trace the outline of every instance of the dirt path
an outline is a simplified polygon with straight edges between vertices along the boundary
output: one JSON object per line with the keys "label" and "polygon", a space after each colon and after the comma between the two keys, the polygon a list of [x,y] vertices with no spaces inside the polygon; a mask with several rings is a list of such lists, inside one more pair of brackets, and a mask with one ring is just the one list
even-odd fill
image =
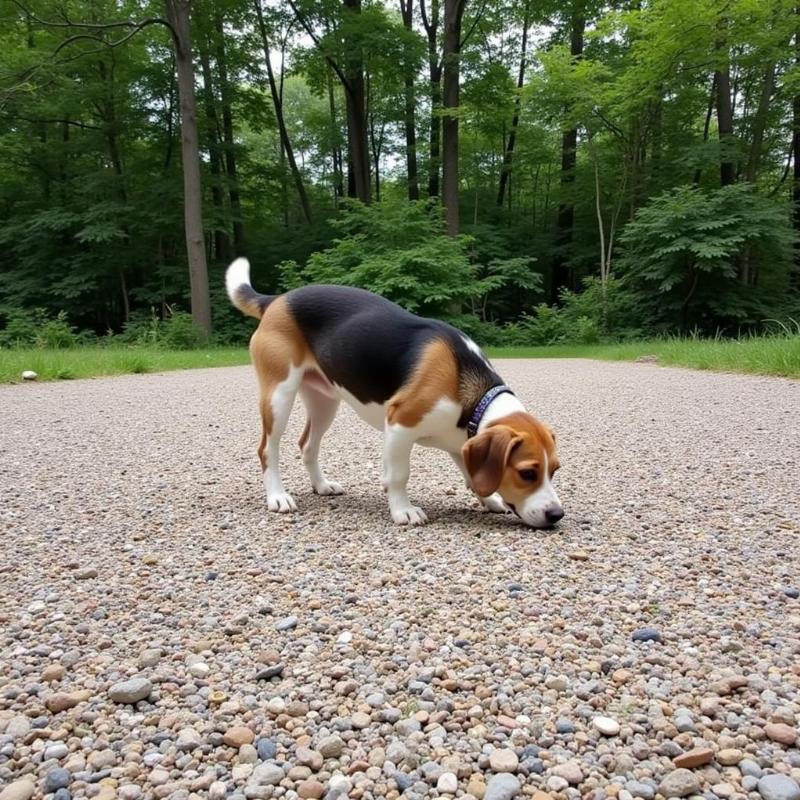
{"label": "dirt path", "polygon": [[[541,789],[559,797],[638,797],[705,792],[707,797],[794,800],[800,796],[800,599],[800,382],[704,373],[627,363],[519,360],[497,363],[522,400],[557,431],[562,465],[556,484],[568,514],[555,532],[532,532],[513,519],[480,513],[448,458],[427,449],[414,451],[410,495],[432,519],[427,528],[408,530],[392,526],[379,485],[380,437],[344,407],[323,445],[323,464],[349,494],[336,499],[312,496],[295,444],[304,418],[298,406],[286,440],[284,481],[301,508],[296,516],[266,514],[255,450],[258,434],[254,378],[247,367],[0,388],[0,527],[5,531],[0,566],[0,784],[16,781],[0,798],[36,796],[62,787],[74,797],[295,797],[349,790],[353,797],[421,797],[464,792],[494,800]],[[132,676],[149,698],[135,707],[112,701],[108,689]],[[673,758],[696,746],[709,747],[711,763],[678,775]],[[256,682],[256,672],[275,662],[285,666],[279,677]],[[610,716],[620,734],[602,737],[593,719]],[[634,642],[635,630],[653,628],[662,642]]]}

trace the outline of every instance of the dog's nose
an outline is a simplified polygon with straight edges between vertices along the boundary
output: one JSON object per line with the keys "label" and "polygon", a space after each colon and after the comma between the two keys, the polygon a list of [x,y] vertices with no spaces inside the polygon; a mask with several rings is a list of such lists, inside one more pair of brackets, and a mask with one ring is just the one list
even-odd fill
{"label": "dog's nose", "polygon": [[563,518],[564,514],[564,509],[560,506],[554,506],[556,507],[548,508],[545,512],[545,516],[548,524],[554,524]]}

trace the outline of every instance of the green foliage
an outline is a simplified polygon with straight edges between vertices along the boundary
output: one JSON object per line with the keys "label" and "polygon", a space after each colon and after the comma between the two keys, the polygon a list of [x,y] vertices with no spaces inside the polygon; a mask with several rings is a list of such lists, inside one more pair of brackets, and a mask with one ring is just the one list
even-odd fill
{"label": "green foliage", "polygon": [[[696,326],[707,329],[723,322],[753,325],[763,319],[776,290],[785,290],[794,237],[787,223],[785,208],[770,199],[756,194],[749,185],[738,184],[707,192],[686,186],[664,192],[639,211],[635,220],[626,227],[621,237],[625,249],[619,265],[634,292],[642,297],[654,319],[671,319],[677,312],[685,329]],[[736,285],[736,278],[746,274],[750,280]],[[757,276],[758,284],[753,286],[752,276]]]}
{"label": "green foliage", "polygon": [[0,347],[20,347],[31,346],[50,349],[66,349],[74,347],[90,338],[86,334],[79,336],[72,325],[68,322],[66,312],[61,311],[54,317],[50,317],[44,309],[38,308],[33,310],[15,309],[7,314],[5,329],[0,330]]}
{"label": "green foliage", "polygon": [[468,239],[464,237],[451,238],[444,235],[441,209],[434,204],[425,202],[406,203],[387,201],[369,206],[356,203],[349,203],[347,213],[333,223],[338,235],[330,248],[312,255],[303,268],[291,261],[281,264],[284,287],[288,289],[308,283],[342,284],[364,288],[382,295],[416,313],[445,316],[458,304],[480,296],[499,284],[490,276],[481,280],[467,258]]}

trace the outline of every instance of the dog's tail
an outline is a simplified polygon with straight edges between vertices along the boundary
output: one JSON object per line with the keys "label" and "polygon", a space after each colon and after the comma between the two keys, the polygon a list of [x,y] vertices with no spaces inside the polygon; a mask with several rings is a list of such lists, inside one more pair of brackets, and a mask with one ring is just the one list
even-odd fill
{"label": "dog's tail", "polygon": [[266,295],[256,292],[250,284],[250,262],[245,258],[238,258],[232,262],[227,269],[225,278],[227,293],[233,305],[245,314],[260,319],[268,305],[275,299],[276,295]]}

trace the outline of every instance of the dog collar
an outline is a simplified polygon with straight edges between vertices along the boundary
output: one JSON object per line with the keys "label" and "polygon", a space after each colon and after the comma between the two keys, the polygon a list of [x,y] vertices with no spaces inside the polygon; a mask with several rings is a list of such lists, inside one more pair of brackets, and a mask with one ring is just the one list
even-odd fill
{"label": "dog collar", "polygon": [[494,386],[487,391],[480,400],[474,409],[467,423],[467,432],[468,438],[476,435],[480,423],[489,405],[495,398],[504,393],[515,394],[508,386],[503,384]]}

